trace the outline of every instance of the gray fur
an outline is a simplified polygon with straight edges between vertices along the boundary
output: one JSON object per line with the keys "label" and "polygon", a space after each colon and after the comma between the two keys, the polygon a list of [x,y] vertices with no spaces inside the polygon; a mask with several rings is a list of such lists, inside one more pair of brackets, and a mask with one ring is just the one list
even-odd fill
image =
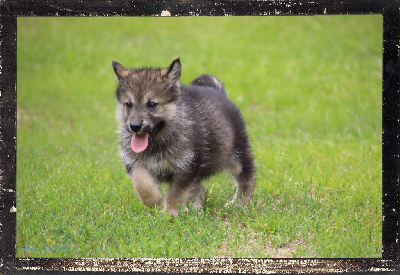
{"label": "gray fur", "polygon": [[[230,170],[237,184],[235,199],[239,202],[250,200],[255,184],[255,166],[243,119],[238,108],[227,98],[224,86],[218,79],[210,75],[203,75],[193,80],[191,85],[180,85],[181,66],[179,59],[175,59],[167,69],[141,68],[143,69],[129,70],[116,62],[112,62],[118,81],[118,86],[116,93],[118,102],[117,113],[117,118],[119,122],[121,157],[132,180],[139,197],[144,204],[163,207],[169,213],[177,215],[179,203],[186,207],[187,199],[191,198],[193,205],[198,209],[205,198],[205,191],[200,181],[225,169]],[[140,153],[135,153],[130,146],[133,133],[129,125],[139,122],[143,124],[139,133],[149,133],[149,140],[148,147]],[[158,185],[162,182],[169,184],[169,189],[164,198],[160,201],[161,192]],[[158,105],[153,108],[149,102],[154,102]],[[153,198],[148,194],[154,194]]]}

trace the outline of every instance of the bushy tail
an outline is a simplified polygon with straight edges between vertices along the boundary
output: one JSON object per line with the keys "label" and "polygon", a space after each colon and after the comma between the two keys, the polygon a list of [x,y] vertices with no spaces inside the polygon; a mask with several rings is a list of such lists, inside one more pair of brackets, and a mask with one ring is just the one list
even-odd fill
{"label": "bushy tail", "polygon": [[225,93],[225,88],[223,84],[215,77],[211,75],[208,75],[204,74],[200,76],[192,81],[191,84],[194,85],[210,87],[214,88]]}

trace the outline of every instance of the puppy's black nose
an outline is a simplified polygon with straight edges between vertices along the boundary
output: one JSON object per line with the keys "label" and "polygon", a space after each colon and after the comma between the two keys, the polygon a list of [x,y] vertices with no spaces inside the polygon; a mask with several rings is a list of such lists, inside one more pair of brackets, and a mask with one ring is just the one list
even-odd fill
{"label": "puppy's black nose", "polygon": [[142,122],[138,122],[140,123],[133,123],[129,125],[131,131],[135,133],[139,132],[141,130],[142,126]]}

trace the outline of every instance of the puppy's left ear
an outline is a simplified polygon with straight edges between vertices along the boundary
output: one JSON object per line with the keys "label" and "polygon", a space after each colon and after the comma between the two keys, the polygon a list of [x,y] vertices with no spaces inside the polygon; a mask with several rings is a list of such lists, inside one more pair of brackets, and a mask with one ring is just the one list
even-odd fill
{"label": "puppy's left ear", "polygon": [[114,71],[118,81],[122,78],[126,77],[129,73],[129,70],[119,63],[115,61],[113,61],[112,64]]}
{"label": "puppy's left ear", "polygon": [[180,80],[181,72],[181,65],[179,57],[172,62],[168,68],[163,70],[163,74],[169,79],[173,81],[178,81]]}

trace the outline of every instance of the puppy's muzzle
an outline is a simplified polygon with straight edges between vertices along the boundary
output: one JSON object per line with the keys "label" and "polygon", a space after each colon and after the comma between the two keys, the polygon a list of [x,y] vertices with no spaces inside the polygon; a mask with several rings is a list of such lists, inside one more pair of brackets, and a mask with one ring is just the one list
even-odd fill
{"label": "puppy's muzzle", "polygon": [[133,122],[135,123],[131,123],[129,124],[129,128],[133,133],[137,133],[141,131],[143,124],[143,122]]}
{"label": "puppy's muzzle", "polygon": [[128,127],[131,132],[135,134],[138,134],[149,133],[153,132],[153,128],[151,125],[147,124],[143,121],[138,121],[140,122],[132,122],[128,124]]}

